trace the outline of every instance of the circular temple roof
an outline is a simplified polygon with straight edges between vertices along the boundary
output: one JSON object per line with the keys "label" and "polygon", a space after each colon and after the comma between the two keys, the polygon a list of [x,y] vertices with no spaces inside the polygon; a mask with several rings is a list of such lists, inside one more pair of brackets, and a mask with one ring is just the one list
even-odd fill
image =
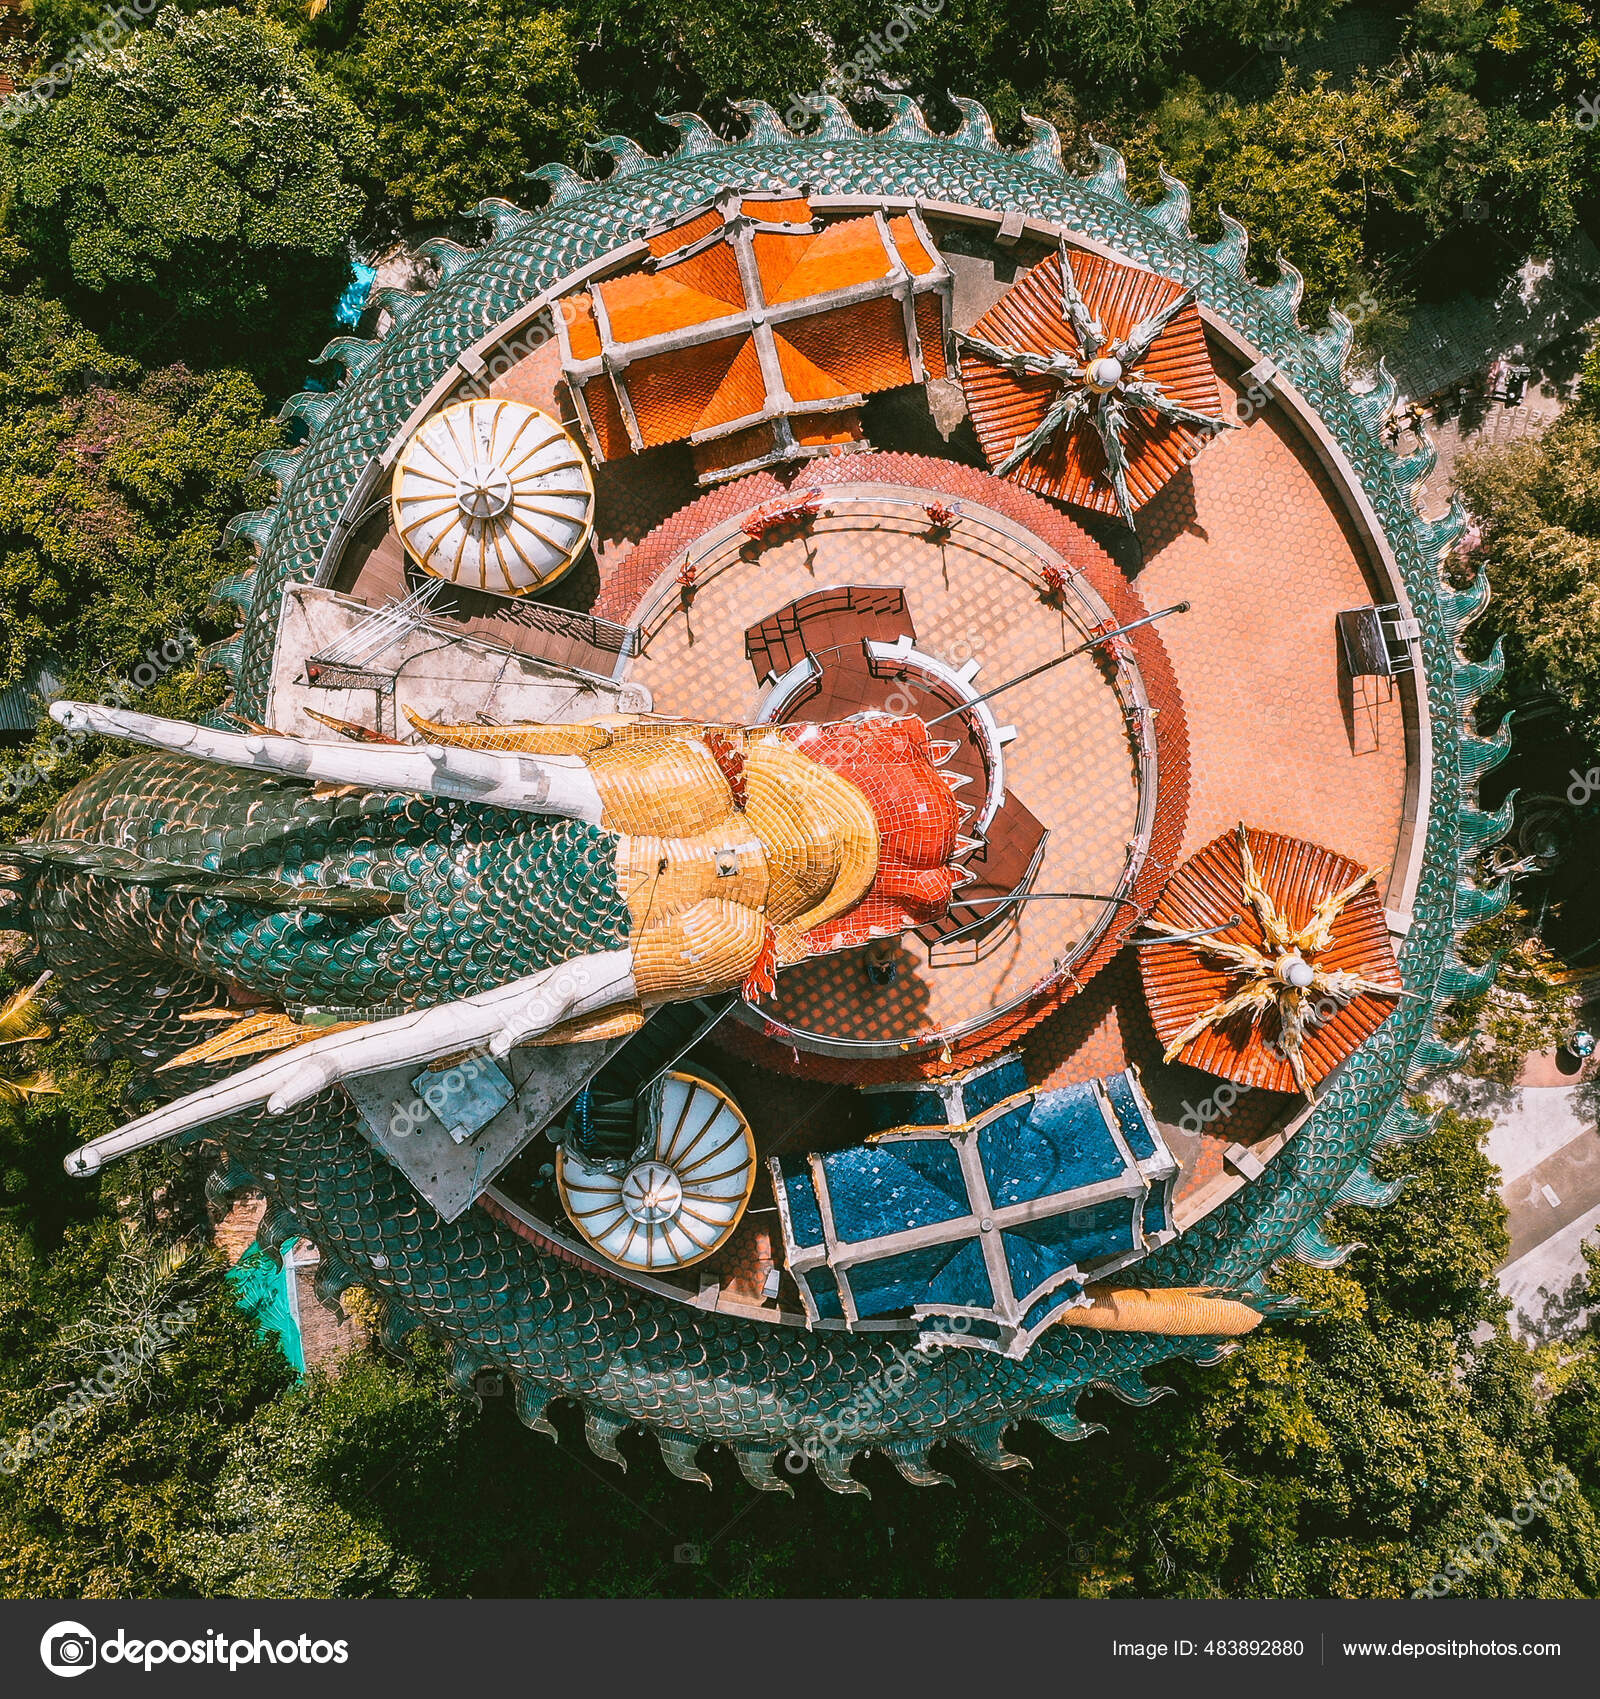
{"label": "circular temple roof", "polygon": [[392,500],[394,524],[412,558],[429,575],[467,588],[507,597],[545,589],[567,573],[588,543],[593,525],[594,490],[590,470],[575,441],[551,418],[531,406],[497,397],[455,403],[427,419],[406,444],[396,466]]}
{"label": "circular temple roof", "polygon": [[[860,1082],[953,1071],[1012,1044],[1100,971],[1154,900],[1180,851],[1190,792],[1184,705],[1159,628],[1144,625],[1110,648],[1030,678],[1092,637],[1150,612],[1107,553],[1075,521],[1038,498],[977,469],[933,457],[869,452],[813,461],[803,475],[816,512],[753,543],[746,524],[795,494],[766,472],[725,485],[683,508],[641,541],[606,587],[598,611],[636,626],[644,639],[626,671],[667,714],[831,722],[868,710],[922,715],[957,744],[949,765],[971,814],[962,830],[983,842],[943,924],[906,932],[885,957],[890,970],[871,981],[857,953],[821,954],[786,969],[773,994],[720,1028],[721,1041],[776,1071]],[[988,713],[945,715],[1020,674]],[[1021,893],[1083,893],[1065,900],[1002,901]],[[694,595],[684,600],[681,572],[691,562]],[[948,512],[947,528],[932,529],[932,511]]]}
{"label": "circular temple roof", "polygon": [[[955,210],[962,243],[1007,229],[1025,206],[1024,238],[1073,243],[1195,289],[1212,341],[1227,346],[1226,403],[1253,362],[1271,361],[1272,403],[1179,469],[1141,512],[1140,593],[1151,606],[1203,588],[1194,616],[1166,627],[1196,791],[1163,873],[1236,819],[1246,787],[1254,819],[1393,871],[1393,908],[1407,928],[1399,951],[1410,996],[1346,1062],[1338,1083],[1247,1182],[1221,1172],[1226,1138],[1247,1138],[1248,1099],[1208,1149],[1183,1235],[1140,1266],[1144,1284],[1232,1285],[1290,1255],[1326,1266],[1340,1258],[1319,1225],[1333,1204],[1382,1199],[1367,1159],[1375,1144],[1425,1130],[1401,1097],[1410,1075],[1452,1054],[1430,1034],[1436,1006],[1475,982],[1453,950],[1456,926],[1498,911],[1505,897],[1471,883],[1476,856],[1509,822],[1464,804],[1463,782],[1504,752],[1460,726],[1500,665],[1463,663],[1454,639],[1488,593],[1442,586],[1436,568],[1465,525],[1460,515],[1420,520],[1414,498],[1432,457],[1390,454],[1376,430],[1395,398],[1390,378],[1358,394],[1346,382],[1349,321],[1302,326],[1298,274],[1259,286],[1246,273],[1246,232],[1225,217],[1221,241],[1201,246],[1188,227],[1188,191],[1172,178],[1159,205],[1136,205],[1119,155],[1099,146],[1091,175],[1069,176],[1053,129],[1036,119],[1023,149],[1002,148],[979,106],[961,99],[959,129],[936,136],[907,96],[893,95],[888,129],[865,133],[836,100],[806,136],[788,130],[769,106],[744,102],[749,134],[728,143],[697,118],[676,118],[683,145],[660,161],[618,137],[599,144],[617,168],[596,182],[551,169],[552,207],[536,214],[488,201],[495,240],[445,268],[423,311],[395,319],[383,350],[352,348],[339,392],[296,397],[288,410],[311,428],[277,504],[238,527],[262,547],[244,631],[212,658],[235,672],[241,712],[266,716],[286,586],[314,581],[348,520],[370,499],[372,462],[405,428],[418,399],[495,367],[497,349],[529,346],[528,314],[593,274],[630,232],[677,221],[731,182],[760,181],[857,201],[884,195]],[[1022,1363],[920,1359],[887,1410],[861,1392],[906,1355],[890,1335],[814,1336],[794,1326],[751,1328],[761,1277],[710,1263],[746,1297],[663,1306],[654,1289],[642,1297],[540,1232],[513,1227],[497,1199],[453,1222],[414,1202],[346,1104],[293,1131],[245,1128],[229,1150],[293,1205],[296,1226],[383,1295],[400,1322],[438,1326],[466,1363],[491,1362],[512,1373],[522,1420],[541,1427],[552,1395],[582,1399],[590,1444],[605,1456],[628,1421],[655,1428],[672,1471],[700,1481],[694,1451],[706,1439],[723,1442],[753,1485],[769,1488],[789,1432],[849,1421],[849,1439],[811,1464],[826,1486],[850,1491],[849,1457],[874,1444],[911,1480],[929,1481],[928,1443],[955,1438],[998,1468],[1006,1424],[1029,1416],[1063,1439],[1090,1432],[1072,1411],[1079,1392],[1098,1383],[1134,1396],[1140,1370],[1174,1353],[1173,1340],[1068,1327],[1049,1329]],[[1155,1044],[1136,963],[1123,957],[1037,1030],[1029,1065],[1101,1075]],[[614,537],[632,552],[601,565],[600,621],[624,619],[662,578],[682,627],[691,613],[705,636],[716,601],[676,575],[701,526],[678,525],[675,562],[631,545],[674,510],[647,508],[626,462],[605,480]],[[1414,661],[1391,703],[1338,696],[1331,617],[1358,601],[1405,601],[1421,626]],[[748,1081],[781,1106],[783,1136],[837,1113],[839,1096],[749,1068]],[[1326,681],[1321,718],[1308,713],[1307,667]],[[1173,1110],[1196,1083],[1174,1066],[1169,1079]],[[1180,1347],[1198,1362],[1211,1359],[1214,1340]],[[725,665],[710,682],[727,691],[737,670]]]}
{"label": "circular temple roof", "polygon": [[740,1222],[756,1178],[756,1144],[748,1121],[726,1092],[696,1075],[672,1070],[661,1079],[651,1115],[655,1127],[648,1143],[624,1173],[593,1166],[564,1146],[558,1160],[558,1178],[563,1204],[574,1225],[593,1248],[624,1268],[661,1271],[683,1268],[703,1260],[726,1241]]}

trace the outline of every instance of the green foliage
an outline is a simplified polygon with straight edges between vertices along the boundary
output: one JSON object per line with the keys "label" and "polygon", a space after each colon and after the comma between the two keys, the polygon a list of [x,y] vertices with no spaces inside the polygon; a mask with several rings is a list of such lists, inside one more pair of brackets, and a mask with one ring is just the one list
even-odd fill
{"label": "green foliage", "polygon": [[1600,1242],[1590,1240],[1582,1246],[1588,1274],[1579,1291],[1588,1307],[1587,1329],[1578,1349],[1560,1367],[1559,1380],[1549,1404],[1549,1418],[1558,1451],[1580,1481],[1591,1504],[1600,1510]]}
{"label": "green foliage", "polygon": [[574,157],[583,138],[593,135],[596,118],[575,73],[576,50],[561,10],[528,10],[510,0],[368,0],[351,50],[338,64],[348,91],[376,130],[374,167],[389,197],[409,220],[428,221],[468,211],[486,196],[518,197],[524,194],[523,177],[542,163]]}
{"label": "green foliage", "polygon": [[1440,1023],[1440,1034],[1449,1041],[1469,1040],[1462,1071],[1507,1087],[1515,1084],[1529,1055],[1560,1044],[1576,1027],[1580,1001],[1562,977],[1566,966],[1535,936],[1530,915],[1514,903],[1500,915],[1479,923],[1464,934],[1459,950],[1464,962],[1478,968],[1495,959],[1498,963],[1495,979],[1486,992],[1453,1006]]}
{"label": "green foliage", "polygon": [[1600,743],[1600,414],[1594,406],[1592,377],[1583,403],[1566,413],[1539,440],[1473,451],[1457,463],[1454,484],[1480,527],[1481,542],[1472,559],[1487,569],[1493,591],[1489,614],[1474,630],[1473,641],[1480,649],[1498,637],[1504,644],[1508,672],[1502,689],[1512,699],[1543,694],[1554,698],[1590,743]]}
{"label": "green foliage", "polygon": [[[1403,158],[1395,162],[1405,173],[1403,201],[1420,234],[1433,241],[1454,230],[1463,236],[1459,270],[1451,267],[1450,287],[1480,288],[1486,255],[1474,251],[1473,227],[1492,217],[1495,234],[1519,253],[1546,253],[1576,230],[1582,139],[1568,112],[1530,116],[1509,105],[1484,105],[1464,90],[1407,72],[1390,79],[1389,87],[1407,101],[1417,120],[1416,137]],[[1397,226],[1390,236],[1399,238],[1405,226]]]}
{"label": "green foliage", "polygon": [[69,293],[132,348],[185,346],[210,358],[229,351],[252,351],[266,365],[311,355],[347,269],[347,247],[364,203],[359,180],[370,159],[370,131],[358,113],[277,24],[222,10],[189,17],[168,6],[118,54],[85,64],[68,92],[16,125],[4,158],[12,228],[51,287]]}
{"label": "green foliage", "polygon": [[1411,39],[1424,50],[1446,56],[1452,70],[1491,99],[1510,99],[1529,111],[1543,108],[1551,99],[1575,102],[1600,86],[1600,30],[1592,8],[1566,0],[1420,0],[1410,25]]}
{"label": "green foliage", "polygon": [[[1336,304],[1373,338],[1375,317],[1407,291],[1488,287],[1511,253],[1545,252],[1577,227],[1578,133],[1565,114],[1534,119],[1509,108],[1485,108],[1472,95],[1411,62],[1336,87],[1322,74],[1305,84],[1289,73],[1271,98],[1253,103],[1209,91],[1194,77],[1178,82],[1126,138],[1131,164],[1145,192],[1155,193],[1157,163],[1190,185],[1198,213],[1208,224],[1222,207],[1247,227],[1262,277],[1272,276],[1271,255],[1280,250],[1307,276],[1309,310]],[[1497,241],[1485,248],[1482,222],[1492,217]],[[1446,237],[1462,251],[1437,249]]]}
{"label": "green foliage", "polygon": [[63,1090],[59,1097],[35,1098],[25,1107],[0,1105],[0,1597],[156,1596],[193,1590],[184,1556],[190,1533],[211,1505],[229,1436],[292,1379],[287,1365],[235,1305],[218,1256],[203,1246],[204,1219],[196,1194],[198,1152],[151,1151],[126,1170],[85,1183],[65,1176],[61,1157],[76,1144],[125,1120],[126,1064],[95,1063],[89,1024],[72,1019],[54,1041],[27,1047],[29,1065],[47,1067]]}
{"label": "green foliage", "polygon": [[1211,0],[1199,7],[1199,26],[1248,47],[1285,48],[1322,34],[1348,0]]}
{"label": "green foliage", "polygon": [[105,7],[92,0],[27,0],[26,10],[35,35],[39,63],[47,65],[57,60],[76,43],[92,36],[105,17]]}
{"label": "green foliage", "polygon": [[[1294,1269],[1285,1275],[1309,1307],[1305,1319],[1268,1324],[1221,1370],[1165,1369],[1179,1395],[1146,1411],[1095,1411],[1113,1422],[1090,1453],[1020,1430],[1036,1469],[1000,1489],[954,1449],[935,1458],[958,1479],[955,1494],[906,1488],[881,1461],[860,1466],[874,1501],[840,1500],[802,1479],[796,1501],[762,1499],[735,1517],[736,1478],[728,1459],[705,1454],[719,1490],[710,1497],[665,1475],[644,1438],[624,1442],[638,1463],[623,1494],[583,1450],[572,1411],[560,1411],[562,1446],[526,1435],[502,1400],[477,1415],[446,1387],[444,1353],[419,1341],[399,1360],[359,1355],[334,1380],[316,1375],[224,1432],[215,1490],[181,1536],[161,1527],[163,1584],[202,1594],[283,1597],[494,1595],[962,1596],[974,1593],[1101,1597],[1406,1596],[1454,1561],[1483,1531],[1567,1467],[1580,1482],[1482,1562],[1474,1555],[1451,1590],[1470,1596],[1592,1596],[1600,1583],[1594,1376],[1577,1370],[1547,1411],[1526,1352],[1506,1334],[1492,1273],[1505,1248],[1504,1222],[1478,1142],[1483,1124],[1447,1114],[1434,1138],[1387,1159],[1386,1172],[1411,1172],[1413,1183],[1387,1212],[1349,1210],[1338,1225],[1368,1245],[1341,1271]],[[702,1561],[674,1562],[677,1546],[700,1547]]]}
{"label": "green foliage", "polygon": [[[0,1474],[0,1593],[7,1597],[156,1596],[186,1590],[185,1541],[211,1501],[227,1434],[287,1383],[288,1368],[232,1302],[218,1262],[209,1255],[196,1275],[163,1289],[125,1268],[131,1250],[158,1273],[161,1249],[102,1222],[72,1230],[47,1262],[12,1228],[0,1226],[0,1321],[7,1335],[0,1361],[0,1432],[9,1451],[27,1430],[47,1436],[12,1470]],[[125,1340],[94,1337],[91,1357],[84,1357],[85,1327],[114,1329],[131,1280],[152,1302],[164,1345],[130,1358]],[[83,1392],[86,1379],[106,1396]],[[64,1420],[75,1398],[82,1411]]]}
{"label": "green foliage", "polygon": [[[1447,1323],[1461,1339],[1480,1323],[1500,1317],[1504,1307],[1495,1284],[1495,1271],[1509,1248],[1505,1208],[1498,1194],[1498,1174],[1481,1147],[1490,1122],[1445,1111],[1430,1138],[1397,1149],[1378,1163],[1383,1180],[1405,1177],[1404,1205],[1378,1211],[1349,1212],[1337,1229],[1366,1242],[1356,1266],[1367,1294],[1385,1311],[1422,1323],[1434,1319]],[[1428,1232],[1418,1235],[1417,1223],[1427,1222]]]}
{"label": "green foliage", "polygon": [[[72,690],[172,709],[209,707],[217,686],[195,678],[196,650],[225,631],[228,621],[206,611],[211,589],[226,570],[238,570],[241,547],[220,554],[219,535],[229,516],[263,499],[266,489],[249,471],[254,457],[279,441],[278,427],[263,417],[263,397],[251,378],[228,368],[197,375],[178,365],[145,370],[107,350],[53,301],[0,296],[0,689],[43,662]],[[35,825],[59,788],[82,775],[85,746],[61,738],[47,721],[30,747],[6,753],[7,782],[0,792],[0,831]]]}
{"label": "green foliage", "polygon": [[1129,143],[1130,161],[1147,193],[1155,193],[1158,162],[1190,186],[1199,220],[1213,225],[1218,208],[1243,221],[1270,274],[1272,254],[1280,251],[1307,276],[1312,310],[1332,302],[1359,319],[1365,310],[1359,299],[1372,288],[1366,268],[1370,235],[1383,212],[1394,214],[1402,204],[1396,166],[1419,132],[1418,115],[1370,78],[1361,78],[1349,89],[1332,88],[1323,76],[1303,87],[1290,74],[1270,101],[1252,104],[1210,94],[1195,80],[1183,82],[1163,99]]}
{"label": "green foliage", "polygon": [[574,36],[585,44],[584,86],[610,95],[604,123],[637,128],[649,125],[652,114],[720,107],[738,98],[761,98],[786,111],[792,97],[819,88],[833,67],[830,43],[838,43],[838,59],[848,58],[875,21],[872,11],[854,13],[839,0],[808,0],[808,4],[790,5],[781,0],[687,0],[682,4],[661,5],[655,0],[579,0],[574,11]]}
{"label": "green foliage", "polygon": [[982,100],[1002,131],[1018,131],[1024,107],[1075,128],[1080,113],[1098,120],[1131,110],[1188,58],[1220,56],[1234,70],[1267,41],[1291,42],[1317,30],[1346,3],[1340,0],[1061,0],[1044,7],[1021,0],[934,0],[914,8],[907,0],[870,0],[866,6],[821,0],[791,7],[764,0],[754,8],[727,0],[693,0],[669,7],[656,0],[574,0],[575,34],[584,44],[583,84],[601,101],[605,128],[643,135],[654,114],[696,109],[720,117],[734,100],[759,97],[788,114],[796,99],[822,91],[864,103],[876,87],[910,93],[936,120],[954,121],[950,90]]}
{"label": "green foliage", "polygon": [[183,628],[218,575],[216,545],[221,526],[250,486],[249,463],[277,434],[261,418],[261,396],[247,378],[230,371],[200,378],[174,366],[136,375],[123,371],[48,410],[31,408],[0,426],[0,546],[4,551],[5,681],[17,678],[27,660],[51,653],[78,664],[132,671],[146,647]]}
{"label": "green foliage", "polygon": [[[197,1592],[267,1598],[414,1596],[425,1594],[426,1557],[421,1551],[400,1549],[382,1514],[386,1504],[414,1493],[435,1492],[445,1469],[471,1466],[456,1442],[464,1425],[464,1403],[443,1393],[440,1376],[359,1356],[337,1378],[315,1377],[261,1411],[229,1440],[227,1461],[205,1520],[193,1530],[187,1548]],[[423,1349],[422,1360],[438,1369],[437,1354]]]}

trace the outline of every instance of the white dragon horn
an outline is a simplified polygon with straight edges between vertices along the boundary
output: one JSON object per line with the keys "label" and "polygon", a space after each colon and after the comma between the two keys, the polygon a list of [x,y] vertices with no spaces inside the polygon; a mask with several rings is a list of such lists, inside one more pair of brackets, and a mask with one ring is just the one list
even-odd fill
{"label": "white dragon horn", "polygon": [[405,791],[599,823],[602,804],[592,777],[582,760],[573,756],[537,756],[432,745],[391,745],[305,740],[287,736],[230,732],[140,713],[80,702],[64,701],[51,704],[50,715],[67,731],[116,737],[219,764],[363,788]]}

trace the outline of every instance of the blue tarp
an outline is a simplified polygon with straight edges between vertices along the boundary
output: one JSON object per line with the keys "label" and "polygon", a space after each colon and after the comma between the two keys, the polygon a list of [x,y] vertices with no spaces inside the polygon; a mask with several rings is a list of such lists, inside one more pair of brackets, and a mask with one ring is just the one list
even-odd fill
{"label": "blue tarp", "polygon": [[342,326],[353,329],[358,325],[365,310],[370,292],[377,275],[375,268],[357,262],[352,264],[352,276],[350,282],[340,297],[335,310],[335,321]]}
{"label": "blue tarp", "polygon": [[241,1309],[254,1318],[263,1336],[275,1339],[298,1375],[304,1375],[306,1367],[302,1337],[296,1311],[290,1295],[289,1283],[294,1277],[290,1254],[296,1241],[290,1240],[283,1245],[281,1266],[259,1246],[253,1246],[226,1275],[235,1288],[235,1300]]}

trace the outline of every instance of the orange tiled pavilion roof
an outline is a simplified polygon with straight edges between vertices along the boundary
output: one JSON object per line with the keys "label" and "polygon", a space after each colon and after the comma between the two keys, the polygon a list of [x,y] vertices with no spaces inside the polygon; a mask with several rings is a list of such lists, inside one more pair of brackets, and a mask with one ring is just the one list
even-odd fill
{"label": "orange tiled pavilion roof", "polygon": [[962,337],[961,374],[972,421],[991,468],[1040,494],[1133,520],[1133,512],[1154,496],[1226,421],[1218,417],[1220,398],[1197,307],[1189,290],[1157,273],[1090,254],[1069,254],[1064,242],[1058,254],[1036,264]]}
{"label": "orange tiled pavilion roof", "polygon": [[828,452],[861,440],[854,409],[871,393],[947,375],[950,275],[917,212],[823,222],[804,198],[774,199],[732,189],[685,220],[644,236],[650,253],[643,265],[566,299],[558,319],[564,372],[590,446],[602,461],[685,439],[694,447],[703,482],[720,481],[774,462]]}
{"label": "orange tiled pavilion roof", "polygon": [[1357,863],[1315,844],[1241,826],[1215,840],[1179,866],[1145,924],[1151,931],[1184,934],[1217,927],[1211,937],[1144,944],[1137,952],[1153,1024],[1168,1056],[1244,1085],[1278,1091],[1311,1090],[1383,1024],[1403,990],[1382,905],[1370,876]]}

